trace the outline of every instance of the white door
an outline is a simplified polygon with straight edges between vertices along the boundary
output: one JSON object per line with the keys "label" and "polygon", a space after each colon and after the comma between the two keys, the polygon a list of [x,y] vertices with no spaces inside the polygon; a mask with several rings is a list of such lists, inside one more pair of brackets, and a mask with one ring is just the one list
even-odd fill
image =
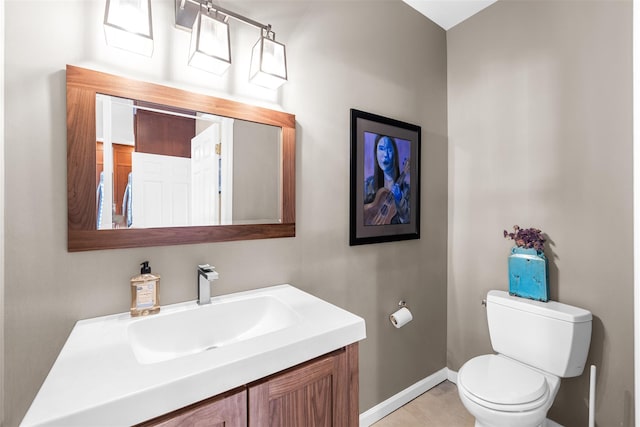
{"label": "white door", "polygon": [[220,143],[220,125],[214,122],[191,140],[191,157],[192,225],[215,225],[220,224],[220,205],[219,156],[216,152],[216,145]]}
{"label": "white door", "polygon": [[132,155],[132,227],[137,228],[185,226],[190,224],[191,216],[191,159],[185,158],[135,152]]}
{"label": "white door", "polygon": [[217,124],[217,129],[216,144],[220,143],[220,149],[216,151],[217,171],[215,172],[217,176],[217,184],[218,195],[217,199],[218,207],[218,224],[232,224],[233,202],[233,149],[234,119],[208,114],[201,114],[200,117],[207,122]]}

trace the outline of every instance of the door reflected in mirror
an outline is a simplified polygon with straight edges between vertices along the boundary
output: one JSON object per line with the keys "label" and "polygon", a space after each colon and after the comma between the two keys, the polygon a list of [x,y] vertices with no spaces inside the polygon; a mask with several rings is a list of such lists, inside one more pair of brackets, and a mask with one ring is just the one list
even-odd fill
{"label": "door reflected in mirror", "polygon": [[102,94],[96,94],[96,229],[175,227],[244,224],[280,223],[282,219],[281,171],[282,161],[282,132],[280,127]]}

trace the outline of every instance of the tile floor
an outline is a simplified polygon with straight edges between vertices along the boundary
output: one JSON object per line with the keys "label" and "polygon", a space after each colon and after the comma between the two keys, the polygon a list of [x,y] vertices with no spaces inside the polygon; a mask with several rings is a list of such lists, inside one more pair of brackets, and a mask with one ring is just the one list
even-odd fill
{"label": "tile floor", "polygon": [[459,399],[458,392],[455,384],[449,381],[444,382],[426,392],[402,407],[385,417],[373,425],[373,427],[411,427],[415,426],[436,427],[474,427],[474,419],[466,410]]}

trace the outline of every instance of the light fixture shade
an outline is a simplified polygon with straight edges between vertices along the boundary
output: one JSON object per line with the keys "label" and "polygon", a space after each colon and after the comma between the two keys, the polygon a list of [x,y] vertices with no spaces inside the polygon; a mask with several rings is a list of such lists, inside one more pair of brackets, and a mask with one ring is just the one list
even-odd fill
{"label": "light fixture shade", "polygon": [[263,35],[256,43],[252,49],[252,53],[250,69],[250,81],[255,84],[272,89],[276,89],[287,81],[286,54],[284,45]]}
{"label": "light fixture shade", "polygon": [[153,38],[151,12],[151,0],[106,0],[104,27],[106,41],[108,45],[148,56],[151,56],[153,51]]}
{"label": "light fixture shade", "polygon": [[218,75],[222,75],[227,70],[231,63],[229,28],[229,24],[202,13],[198,13],[192,30],[189,57],[189,65]]}

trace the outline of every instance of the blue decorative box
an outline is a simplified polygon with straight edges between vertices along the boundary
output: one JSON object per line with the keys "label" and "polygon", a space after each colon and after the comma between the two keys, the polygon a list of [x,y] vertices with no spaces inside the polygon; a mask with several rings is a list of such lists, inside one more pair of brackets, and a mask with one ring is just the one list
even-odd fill
{"label": "blue decorative box", "polygon": [[549,292],[547,260],[543,252],[538,252],[535,248],[528,249],[520,247],[513,247],[508,261],[509,279],[509,294],[525,298],[547,302],[549,299]]}

